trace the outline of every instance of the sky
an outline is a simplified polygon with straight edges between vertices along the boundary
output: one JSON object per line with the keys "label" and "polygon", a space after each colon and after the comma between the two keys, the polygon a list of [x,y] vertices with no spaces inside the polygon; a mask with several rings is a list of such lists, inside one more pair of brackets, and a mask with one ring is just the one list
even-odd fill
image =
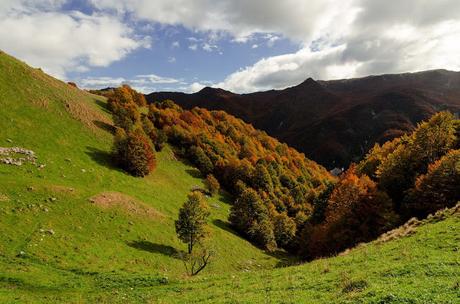
{"label": "sky", "polygon": [[206,86],[218,87],[240,93],[283,88],[296,85],[310,77],[320,80],[350,78],[377,74],[410,72],[433,69],[460,70],[460,0],[454,0],[198,0],[0,0],[0,49],[64,81],[73,81],[83,88],[102,88],[126,83],[145,93],[156,91],[172,91],[195,92]]}

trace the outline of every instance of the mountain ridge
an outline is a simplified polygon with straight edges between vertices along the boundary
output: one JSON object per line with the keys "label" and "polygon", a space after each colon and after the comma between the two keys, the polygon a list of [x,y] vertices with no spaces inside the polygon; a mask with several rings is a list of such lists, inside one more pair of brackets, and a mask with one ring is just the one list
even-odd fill
{"label": "mountain ridge", "polygon": [[411,73],[374,75],[361,78],[344,79],[325,81],[318,81],[308,78],[299,85],[280,90],[272,90],[241,94],[235,93],[221,89],[207,87],[198,92],[190,94],[175,92],[154,92],[145,96],[149,102],[171,99],[188,110],[196,106],[214,110],[223,110],[242,119],[258,128],[298,149],[308,157],[331,169],[335,167],[346,167],[350,162],[359,160],[376,142],[381,143],[413,130],[418,123],[441,110],[450,110],[455,113],[460,112],[460,72],[438,69]]}

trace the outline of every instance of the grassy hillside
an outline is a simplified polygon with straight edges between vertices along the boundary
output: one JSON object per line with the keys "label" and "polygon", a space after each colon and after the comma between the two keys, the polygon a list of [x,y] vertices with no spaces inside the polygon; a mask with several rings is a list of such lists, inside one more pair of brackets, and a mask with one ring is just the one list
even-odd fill
{"label": "grassy hillside", "polygon": [[212,264],[198,278],[185,278],[182,262],[177,258],[178,251],[186,249],[175,237],[173,224],[190,188],[203,185],[196,169],[176,159],[168,146],[158,155],[158,169],[145,179],[133,178],[111,166],[109,162],[112,136],[109,132],[111,121],[103,98],[86,93],[48,76],[39,70],[33,69],[5,54],[0,52],[0,147],[19,147],[35,151],[36,165],[26,161],[20,166],[0,163],[0,303],[191,303],[195,302],[226,303],[455,303],[460,296],[460,217],[452,212],[431,219],[422,225],[414,224],[393,233],[407,236],[385,242],[381,240],[353,249],[345,255],[287,268],[280,268],[286,261],[277,254],[267,254],[236,235],[226,224],[229,208],[225,195],[209,199],[212,214],[210,219],[211,243],[217,254]]}
{"label": "grassy hillside", "polygon": [[[91,285],[84,279],[74,281],[75,277],[97,276],[97,282],[104,282],[102,278],[123,275],[146,278],[148,284],[164,277],[181,277],[184,272],[182,263],[175,255],[186,246],[175,237],[174,224],[178,210],[192,187],[203,185],[194,168],[176,159],[168,147],[158,154],[158,169],[146,179],[133,178],[111,166],[109,162],[112,136],[107,130],[110,126],[110,116],[105,110],[105,100],[67,85],[2,53],[0,57],[0,147],[20,147],[34,151],[37,157],[36,165],[25,163],[21,166],[0,164],[0,267],[0,284],[5,293],[12,286],[23,286],[26,290],[45,289],[58,292],[62,288]],[[224,195],[209,200],[212,211],[210,222],[212,236],[211,245],[219,253],[206,272],[212,274],[258,268],[270,268],[278,263],[279,259],[266,254],[235,234],[226,224],[229,208]]]}

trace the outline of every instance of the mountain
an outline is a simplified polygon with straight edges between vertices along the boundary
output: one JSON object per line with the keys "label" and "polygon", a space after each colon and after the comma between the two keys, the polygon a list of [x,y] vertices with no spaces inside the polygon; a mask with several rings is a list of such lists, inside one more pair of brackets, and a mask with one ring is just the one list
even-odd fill
{"label": "mountain", "polygon": [[381,143],[413,130],[418,122],[428,118],[438,111],[447,109],[456,113],[460,113],[460,72],[453,72],[445,70],[433,70],[423,72],[373,76],[346,80],[316,81],[310,78],[299,85],[282,90],[274,90],[245,94],[237,94],[224,90],[207,87],[196,93],[190,94],[171,92],[156,92],[146,95],[148,101],[161,101],[169,98],[185,108],[202,107],[213,110],[222,110],[239,117],[305,153],[310,158],[330,169],[337,167],[347,167],[350,162],[359,160],[376,142]]}

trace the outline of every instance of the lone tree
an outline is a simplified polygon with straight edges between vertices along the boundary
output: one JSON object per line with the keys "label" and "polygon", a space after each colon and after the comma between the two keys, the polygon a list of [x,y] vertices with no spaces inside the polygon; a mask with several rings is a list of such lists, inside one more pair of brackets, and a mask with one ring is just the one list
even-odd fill
{"label": "lone tree", "polygon": [[202,195],[200,192],[195,191],[188,194],[188,199],[184,204],[179,211],[179,216],[175,223],[176,232],[179,239],[188,245],[188,254],[191,254],[195,245],[201,242],[207,235],[207,231],[206,227],[207,223],[207,219],[210,213]]}

